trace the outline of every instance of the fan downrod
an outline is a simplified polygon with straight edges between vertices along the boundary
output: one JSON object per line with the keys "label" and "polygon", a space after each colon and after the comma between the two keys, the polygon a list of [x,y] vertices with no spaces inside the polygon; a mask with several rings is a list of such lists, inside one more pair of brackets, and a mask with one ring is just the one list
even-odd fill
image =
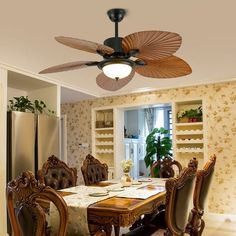
{"label": "fan downrod", "polygon": [[121,22],[126,14],[126,13],[125,9],[117,8],[113,9],[111,9],[107,11],[107,14],[112,22]]}

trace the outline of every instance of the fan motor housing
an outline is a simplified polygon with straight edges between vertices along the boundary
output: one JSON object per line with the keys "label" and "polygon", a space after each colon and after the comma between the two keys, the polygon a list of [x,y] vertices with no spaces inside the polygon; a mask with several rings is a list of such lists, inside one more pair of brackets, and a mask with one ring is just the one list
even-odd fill
{"label": "fan motor housing", "polygon": [[120,37],[112,37],[110,38],[109,38],[104,41],[104,45],[108,46],[114,49],[116,51],[114,52],[119,52],[123,53],[124,52],[121,46],[122,40],[124,38]]}

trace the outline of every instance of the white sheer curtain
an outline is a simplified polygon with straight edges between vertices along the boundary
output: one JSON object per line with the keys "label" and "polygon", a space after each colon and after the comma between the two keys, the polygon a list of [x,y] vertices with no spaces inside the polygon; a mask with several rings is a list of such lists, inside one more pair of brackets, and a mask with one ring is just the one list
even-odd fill
{"label": "white sheer curtain", "polygon": [[158,128],[163,127],[164,127],[164,110],[159,108],[159,109],[157,108],[156,107],[154,112],[155,114],[154,118],[155,117],[154,123],[154,127]]}
{"label": "white sheer curtain", "polygon": [[152,131],[154,127],[154,108],[146,108],[144,109],[145,123],[145,133],[146,135]]}
{"label": "white sheer curtain", "polygon": [[164,127],[164,110],[160,108],[156,107],[158,108],[148,108],[144,109],[145,119],[145,125],[144,132],[144,136],[147,137],[147,135],[154,129],[152,128],[157,128]]}

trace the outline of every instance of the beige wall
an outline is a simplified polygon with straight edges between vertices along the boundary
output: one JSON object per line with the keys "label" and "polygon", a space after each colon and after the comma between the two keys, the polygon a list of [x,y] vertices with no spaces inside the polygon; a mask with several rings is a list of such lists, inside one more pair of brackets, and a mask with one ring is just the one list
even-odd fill
{"label": "beige wall", "polygon": [[[80,182],[82,178],[80,169],[82,161],[91,150],[91,107],[122,105],[128,104],[155,103],[170,102],[180,100],[185,100],[199,98],[203,99],[206,105],[204,110],[205,114],[205,119],[204,124],[206,128],[207,138],[207,157],[216,153],[217,159],[215,175],[209,198],[209,211],[215,213],[236,214],[236,137],[236,82],[229,82],[225,83],[197,86],[157,91],[138,94],[133,94],[121,96],[104,98],[79,102],[74,104],[66,104],[62,105],[62,113],[67,114],[68,122],[68,160],[69,164],[78,167]],[[74,143],[90,143],[89,148],[76,148]]]}
{"label": "beige wall", "polygon": [[7,93],[7,101],[10,101],[8,100],[15,98],[13,97],[27,96],[27,91],[22,90],[9,87],[8,86]]}
{"label": "beige wall", "polygon": [[58,104],[60,104],[60,102],[58,102],[59,98],[58,95],[60,95],[60,91],[58,91],[58,87],[60,87],[55,85],[49,87],[43,88],[36,90],[29,91],[27,94],[28,95],[30,100],[40,100],[44,101],[47,106],[47,109],[45,110],[49,109],[55,111],[57,115],[60,115],[60,105],[58,108]]}

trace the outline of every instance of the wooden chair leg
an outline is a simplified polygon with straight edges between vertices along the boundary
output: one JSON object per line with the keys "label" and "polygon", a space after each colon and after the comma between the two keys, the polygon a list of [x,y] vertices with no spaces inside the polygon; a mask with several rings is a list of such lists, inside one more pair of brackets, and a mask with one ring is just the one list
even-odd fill
{"label": "wooden chair leg", "polygon": [[205,227],[205,222],[202,218],[201,220],[201,226],[198,236],[201,236],[203,231]]}

